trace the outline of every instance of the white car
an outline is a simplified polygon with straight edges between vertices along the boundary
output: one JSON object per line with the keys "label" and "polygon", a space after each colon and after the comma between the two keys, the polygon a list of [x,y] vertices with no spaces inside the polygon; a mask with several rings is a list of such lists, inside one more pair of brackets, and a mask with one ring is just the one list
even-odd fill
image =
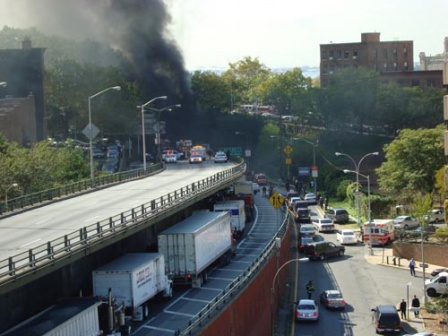
{"label": "white car", "polygon": [[299,321],[318,321],[319,317],[319,309],[315,301],[313,300],[303,299],[302,298],[297,305],[296,312],[296,320]]}
{"label": "white car", "polygon": [[354,230],[346,229],[342,229],[344,230],[336,230],[336,238],[338,242],[342,245],[351,244],[357,244],[358,242],[358,240],[356,234]]}
{"label": "white car", "polygon": [[424,217],[425,221],[429,221],[427,222],[432,223],[444,222],[444,220],[445,220],[443,211],[439,209],[435,209],[428,211],[428,212]]}
{"label": "white car", "polygon": [[164,162],[169,163],[176,163],[177,161],[177,156],[174,154],[166,154],[164,158]]}
{"label": "white car", "polygon": [[305,193],[304,199],[308,204],[312,205],[316,205],[317,203],[317,199],[315,194],[313,193],[307,193],[306,195]]}
{"label": "white car", "polygon": [[331,220],[327,218],[318,218],[312,220],[312,224],[313,224],[317,232],[334,232],[335,227],[334,226],[334,222]]}
{"label": "white car", "polygon": [[394,224],[394,228],[398,230],[402,229],[404,230],[415,229],[419,227],[419,223],[417,219],[413,217],[409,216],[398,216],[393,220]]}
{"label": "white car", "polygon": [[214,157],[214,162],[217,163],[226,163],[228,160],[227,155],[223,152],[217,152]]}
{"label": "white car", "polygon": [[191,155],[189,161],[190,164],[197,163],[202,163],[202,157],[199,155]]}

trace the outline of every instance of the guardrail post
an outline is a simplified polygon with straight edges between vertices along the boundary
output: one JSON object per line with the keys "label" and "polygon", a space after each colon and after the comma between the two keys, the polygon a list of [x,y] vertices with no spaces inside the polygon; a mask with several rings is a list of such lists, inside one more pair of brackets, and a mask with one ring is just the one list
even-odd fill
{"label": "guardrail post", "polygon": [[49,259],[53,259],[54,258],[52,249],[51,244],[51,242],[47,242],[47,253],[49,257]]}
{"label": "guardrail post", "polygon": [[141,211],[142,215],[146,213],[146,209],[143,203],[141,206]]}
{"label": "guardrail post", "polygon": [[8,261],[10,275],[15,275],[15,268],[14,263],[11,256],[10,258],[9,256]]}
{"label": "guardrail post", "polygon": [[70,243],[67,235],[64,235],[64,246],[66,249],[66,251],[69,251],[70,249]]}
{"label": "guardrail post", "polygon": [[119,215],[121,215],[121,223],[124,223],[125,221],[124,213],[123,212]]}
{"label": "guardrail post", "polygon": [[114,223],[112,219],[112,217],[110,217],[109,220],[109,226],[112,230],[114,226]]}
{"label": "guardrail post", "polygon": [[136,218],[135,217],[135,210],[133,207],[131,212],[132,216],[132,219]]}

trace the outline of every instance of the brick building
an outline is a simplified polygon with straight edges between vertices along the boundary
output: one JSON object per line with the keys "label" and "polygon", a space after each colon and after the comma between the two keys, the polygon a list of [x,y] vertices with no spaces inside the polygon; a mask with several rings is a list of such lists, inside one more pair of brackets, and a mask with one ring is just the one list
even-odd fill
{"label": "brick building", "polygon": [[[0,88],[0,98],[7,97],[16,101],[16,103],[25,102],[29,99],[30,95],[33,96],[33,109],[20,112],[34,115],[21,118],[12,117],[8,117],[9,122],[12,122],[9,127],[8,135],[14,130],[19,133],[13,136],[14,139],[18,139],[22,136],[21,131],[35,127],[33,132],[26,132],[26,136],[30,135],[29,139],[21,137],[21,141],[16,141],[22,144],[30,139],[36,139],[33,141],[40,141],[46,138],[45,106],[44,95],[44,48],[33,48],[30,38],[25,38],[22,42],[22,49],[8,49],[0,50],[0,82],[7,82],[7,88]],[[0,118],[0,123],[5,122],[4,116]],[[33,125],[23,125],[29,122],[33,122]],[[27,107],[31,107],[31,104],[26,104]]]}
{"label": "brick building", "polygon": [[443,87],[441,71],[414,71],[414,52],[413,41],[380,41],[380,33],[361,33],[361,42],[333,44],[320,44],[320,75],[322,88],[330,84],[329,80],[332,74],[339,69],[350,67],[356,68],[361,67],[379,72],[384,83],[394,81],[400,85],[405,86],[419,86],[423,88],[428,86]]}

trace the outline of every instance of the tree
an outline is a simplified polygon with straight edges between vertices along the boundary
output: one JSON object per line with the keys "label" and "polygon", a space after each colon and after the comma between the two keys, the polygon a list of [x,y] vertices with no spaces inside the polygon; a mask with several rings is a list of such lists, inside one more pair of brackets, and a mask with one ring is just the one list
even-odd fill
{"label": "tree", "polygon": [[207,71],[203,72],[199,71],[195,71],[191,77],[191,88],[194,93],[200,109],[207,111],[213,110],[218,111],[230,110],[230,89],[224,80],[223,77],[211,71]]}
{"label": "tree", "polygon": [[435,177],[435,172],[444,165],[444,147],[443,138],[444,126],[441,125],[433,129],[421,129],[415,130],[405,129],[400,132],[398,137],[389,144],[384,146],[384,151],[386,154],[386,161],[376,171],[379,177],[378,181],[381,189],[387,191],[397,192],[402,191],[415,191],[430,192],[434,189]]}

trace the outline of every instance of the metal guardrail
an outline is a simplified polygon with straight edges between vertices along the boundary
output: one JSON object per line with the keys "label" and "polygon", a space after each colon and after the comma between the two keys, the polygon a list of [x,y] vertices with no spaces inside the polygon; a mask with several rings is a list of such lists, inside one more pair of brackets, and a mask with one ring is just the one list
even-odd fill
{"label": "metal guardrail", "polygon": [[145,175],[143,169],[138,169],[117,173],[98,176],[94,178],[94,187],[93,187],[90,179],[82,180],[78,182],[38,192],[26,195],[16,198],[8,200],[7,204],[4,202],[0,203],[0,215],[19,209],[49,201],[66,196],[91,189],[94,190],[100,187],[111,184],[138,178],[150,175],[162,169],[162,164],[156,164],[147,167],[147,171]]}
{"label": "metal guardrail", "polygon": [[246,164],[242,162],[237,166],[218,173],[177,190],[112,217],[82,228],[64,236],[16,255],[0,261],[0,286],[16,280],[20,277],[23,277],[39,268],[53,264],[58,260],[69,257],[73,254],[90,247],[118,234],[123,231],[140,224],[144,220],[160,216],[179,203],[194,197],[201,193],[211,189],[227,181],[233,180],[237,175],[242,176],[246,168]]}
{"label": "metal guardrail", "polygon": [[195,329],[200,329],[212,318],[216,316],[220,309],[224,308],[234,295],[235,296],[239,292],[260,269],[260,266],[266,263],[276,249],[276,239],[284,237],[291,214],[287,212],[282,224],[279,228],[277,232],[257,259],[250,265],[247,268],[242,274],[225,288],[219,296],[215,298],[214,302],[210,303],[191,319],[187,328],[183,331],[179,330],[175,333],[176,336],[193,335],[197,334],[197,330],[194,332]]}

